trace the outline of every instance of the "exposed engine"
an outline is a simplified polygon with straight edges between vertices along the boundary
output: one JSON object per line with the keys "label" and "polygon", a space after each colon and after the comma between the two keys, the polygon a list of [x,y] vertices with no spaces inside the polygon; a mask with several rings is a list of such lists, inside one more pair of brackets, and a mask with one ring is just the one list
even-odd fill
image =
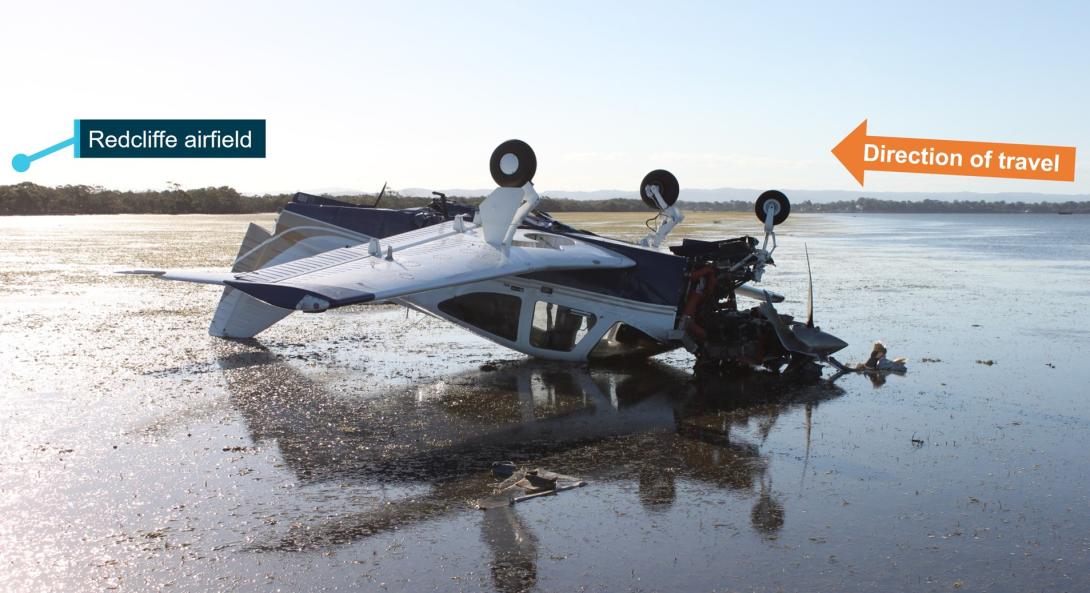
{"label": "exposed engine", "polygon": [[[749,236],[713,242],[685,239],[680,246],[671,247],[672,252],[688,260],[688,287],[679,314],[678,328],[684,331],[682,340],[686,348],[696,356],[695,372],[718,372],[741,366],[762,366],[774,372],[811,372],[819,360],[838,364],[828,356],[846,346],[844,342],[814,327],[811,314],[807,323],[796,322],[792,316],[778,313],[772,303],[784,300],[780,296],[748,286],[749,282],[760,281],[765,265],[774,263],[770,254],[775,247],[774,226],[786,219],[789,212],[789,201],[780,191],[768,191],[758,199],[756,207],[757,216],[765,223],[766,239],[759,248],[757,239]],[[739,292],[759,300],[758,306],[739,309]]]}
{"label": "exposed engine", "polygon": [[674,253],[689,259],[689,287],[682,307],[679,328],[685,331],[683,341],[687,349],[697,356],[697,368],[707,370],[718,369],[724,365],[760,365],[776,371],[789,359],[789,354],[779,342],[771,325],[762,315],[759,307],[738,310],[737,289],[747,282],[753,281],[760,264],[756,238],[748,236],[713,242],[685,239],[681,246],[671,248]]}

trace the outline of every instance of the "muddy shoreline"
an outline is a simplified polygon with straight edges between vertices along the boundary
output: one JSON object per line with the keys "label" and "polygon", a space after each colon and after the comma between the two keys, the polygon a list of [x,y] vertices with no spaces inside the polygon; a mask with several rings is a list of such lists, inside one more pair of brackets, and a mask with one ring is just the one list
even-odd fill
{"label": "muddy shoreline", "polygon": [[[358,308],[289,318],[250,343],[223,342],[205,333],[217,291],[109,274],[122,267],[210,267],[228,262],[250,216],[6,217],[0,263],[0,351],[6,371],[0,394],[8,412],[0,426],[0,548],[7,569],[0,577],[3,590],[338,590],[542,591],[561,590],[1076,591],[1090,588],[1090,480],[1081,469],[1090,440],[1090,406],[1082,395],[1090,372],[1079,357],[1090,345],[1090,331],[1079,321],[1090,279],[1086,222],[1013,216],[967,228],[957,216],[810,216],[792,217],[765,283],[788,296],[786,313],[805,307],[804,241],[814,260],[817,322],[851,343],[846,359],[860,362],[876,338],[910,359],[910,373],[877,386],[859,375],[816,386],[786,386],[748,377],[701,390],[690,384],[692,358],[682,350],[627,368],[535,363],[439,321],[392,307]],[[492,484],[487,465],[499,458],[548,468],[588,480],[589,486],[487,515],[469,505]],[[754,230],[750,217],[690,216],[674,237],[724,237]],[[569,220],[596,231],[640,233],[629,221],[593,214]]]}

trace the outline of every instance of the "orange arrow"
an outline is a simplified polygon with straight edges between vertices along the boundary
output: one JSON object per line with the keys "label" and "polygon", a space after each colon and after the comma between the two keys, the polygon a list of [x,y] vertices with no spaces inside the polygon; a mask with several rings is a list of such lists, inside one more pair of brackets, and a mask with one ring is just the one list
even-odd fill
{"label": "orange arrow", "polygon": [[1072,147],[875,136],[867,136],[867,120],[865,120],[833,149],[833,153],[862,186],[865,170],[881,171],[1060,181],[1074,181],[1076,148]]}

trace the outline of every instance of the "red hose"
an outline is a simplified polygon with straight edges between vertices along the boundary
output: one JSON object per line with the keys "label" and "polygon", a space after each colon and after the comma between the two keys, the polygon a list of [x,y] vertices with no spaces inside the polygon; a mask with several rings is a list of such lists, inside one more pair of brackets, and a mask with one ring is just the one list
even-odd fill
{"label": "red hose", "polygon": [[[683,318],[687,320],[686,329],[698,343],[703,343],[706,338],[706,331],[692,319],[702,301],[713,294],[715,287],[715,268],[710,265],[695,271],[689,279],[693,284],[682,313]],[[706,281],[702,291],[697,290],[699,278],[710,276]]]}

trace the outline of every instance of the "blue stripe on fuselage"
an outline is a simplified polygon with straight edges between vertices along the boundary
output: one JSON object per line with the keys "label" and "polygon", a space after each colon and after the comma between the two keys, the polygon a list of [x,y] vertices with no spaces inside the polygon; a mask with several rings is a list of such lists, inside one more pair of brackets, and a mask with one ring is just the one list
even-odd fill
{"label": "blue stripe on fuselage", "polygon": [[556,271],[527,274],[521,277],[640,302],[675,307],[679,305],[684,287],[686,262],[685,258],[632,245],[580,234],[562,233],[572,238],[591,243],[624,255],[635,261],[636,265],[626,269]]}

